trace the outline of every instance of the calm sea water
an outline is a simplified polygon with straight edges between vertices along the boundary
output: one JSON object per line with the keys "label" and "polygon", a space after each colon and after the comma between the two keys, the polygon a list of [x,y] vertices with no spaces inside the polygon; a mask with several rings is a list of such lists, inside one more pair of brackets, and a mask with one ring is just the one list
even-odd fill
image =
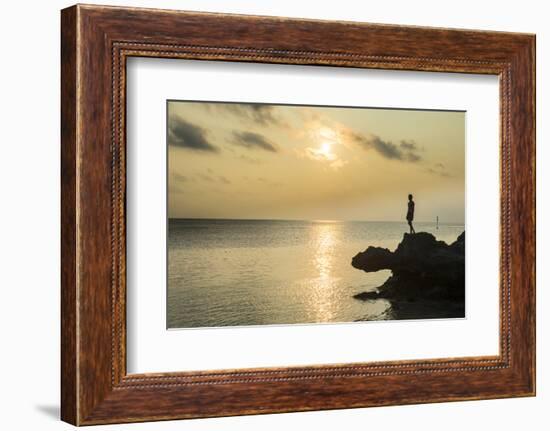
{"label": "calm sea water", "polygon": [[[179,328],[334,322],[346,322],[387,319],[392,305],[387,300],[363,301],[352,298],[355,294],[374,289],[384,283],[391,273],[387,271],[366,273],[351,266],[352,257],[370,245],[395,249],[407,230],[407,223],[315,221],[169,219],[168,241],[168,328]],[[434,224],[415,223],[415,230],[431,232],[439,239],[451,244],[464,229],[463,225],[440,225],[437,231]]]}

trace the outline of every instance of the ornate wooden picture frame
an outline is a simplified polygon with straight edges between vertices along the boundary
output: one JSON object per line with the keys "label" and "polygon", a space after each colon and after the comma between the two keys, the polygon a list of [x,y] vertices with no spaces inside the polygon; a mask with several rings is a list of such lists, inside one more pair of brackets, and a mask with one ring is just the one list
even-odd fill
{"label": "ornate wooden picture frame", "polygon": [[[66,422],[81,425],[329,409],[525,396],[535,395],[535,35],[338,22],[78,5],[62,11],[61,45],[62,197],[62,236],[61,417]],[[145,374],[126,373],[126,269],[125,250],[126,134],[126,60],[132,56],[307,65],[326,65],[358,68],[491,74],[500,77],[501,218],[500,224],[500,354],[492,356],[275,368]]]}

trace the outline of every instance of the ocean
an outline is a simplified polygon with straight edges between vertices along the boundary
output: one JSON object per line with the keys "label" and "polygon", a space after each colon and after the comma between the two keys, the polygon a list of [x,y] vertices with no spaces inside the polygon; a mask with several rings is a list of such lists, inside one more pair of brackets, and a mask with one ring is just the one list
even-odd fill
{"label": "ocean", "polygon": [[[391,274],[390,270],[366,273],[351,266],[352,257],[372,245],[395,249],[408,229],[406,222],[367,222],[256,220],[184,219],[170,219],[168,229],[167,328],[182,328],[302,324],[391,319],[391,305],[387,300],[361,301],[352,297],[356,294],[377,289]],[[435,223],[413,223],[417,232],[424,231],[432,233],[440,240],[451,244],[464,229],[463,224],[440,224],[436,231]]]}

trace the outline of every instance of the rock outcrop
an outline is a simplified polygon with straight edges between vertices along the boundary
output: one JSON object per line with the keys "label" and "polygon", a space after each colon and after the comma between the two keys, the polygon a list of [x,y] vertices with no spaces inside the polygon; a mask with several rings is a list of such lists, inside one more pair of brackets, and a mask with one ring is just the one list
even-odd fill
{"label": "rock outcrop", "polygon": [[442,241],[438,241],[432,234],[424,232],[413,234],[405,233],[403,239],[394,252],[384,248],[369,246],[365,251],[358,254],[352,260],[353,267],[368,272],[373,272],[386,269],[392,271],[390,278],[375,291],[359,293],[355,298],[365,300],[384,298],[401,304],[406,303],[423,301],[433,303],[436,308],[439,302],[442,308],[441,317],[463,317],[464,313],[465,281],[465,231],[460,235],[455,242],[449,245]]}

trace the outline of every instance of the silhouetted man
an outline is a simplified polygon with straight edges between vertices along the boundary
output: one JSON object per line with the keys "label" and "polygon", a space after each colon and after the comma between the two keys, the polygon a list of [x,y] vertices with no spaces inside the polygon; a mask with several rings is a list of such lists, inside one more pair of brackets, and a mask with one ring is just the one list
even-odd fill
{"label": "silhouetted man", "polygon": [[412,194],[408,194],[408,209],[406,217],[406,219],[410,228],[410,234],[414,234],[415,232],[412,223],[414,216],[415,203],[414,203]]}

